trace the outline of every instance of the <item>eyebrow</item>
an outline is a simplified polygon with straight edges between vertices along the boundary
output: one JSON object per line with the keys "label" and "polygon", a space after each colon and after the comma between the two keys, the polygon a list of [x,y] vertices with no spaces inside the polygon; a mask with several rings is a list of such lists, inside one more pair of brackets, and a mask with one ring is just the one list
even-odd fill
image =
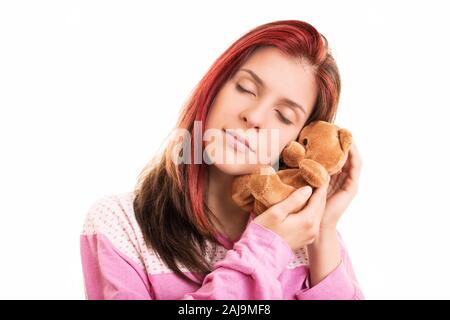
{"label": "eyebrow", "polygon": [[[265,87],[265,85],[261,78],[251,70],[249,69],[242,68],[237,71],[244,71],[250,74],[254,80],[258,83],[263,87]],[[306,115],[306,110],[302,105],[295,102],[287,98],[282,98],[281,102],[292,106],[301,109]]]}

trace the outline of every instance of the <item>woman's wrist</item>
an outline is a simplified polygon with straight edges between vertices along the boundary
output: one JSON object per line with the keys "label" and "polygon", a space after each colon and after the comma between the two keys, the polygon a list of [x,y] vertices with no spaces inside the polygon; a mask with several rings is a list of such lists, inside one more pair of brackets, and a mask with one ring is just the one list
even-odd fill
{"label": "woman's wrist", "polygon": [[331,241],[329,240],[333,241],[336,236],[337,238],[337,231],[336,227],[331,226],[328,226],[324,227],[320,227],[318,234],[319,235],[315,238],[314,242],[307,246],[312,250],[316,250],[326,245]]}
{"label": "woman's wrist", "polygon": [[327,276],[340,264],[341,260],[340,248],[337,230],[335,227],[327,226],[320,229],[319,235],[312,244],[308,245],[308,251],[310,271],[310,285],[313,287]]}

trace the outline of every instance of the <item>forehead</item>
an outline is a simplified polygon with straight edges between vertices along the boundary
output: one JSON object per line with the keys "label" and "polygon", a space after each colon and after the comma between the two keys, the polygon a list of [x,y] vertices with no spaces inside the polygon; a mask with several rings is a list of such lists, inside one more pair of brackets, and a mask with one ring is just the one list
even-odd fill
{"label": "forehead", "polygon": [[286,55],[277,48],[268,47],[256,50],[240,68],[236,73],[239,77],[252,78],[248,73],[240,69],[249,69],[259,76],[264,83],[264,89],[272,93],[281,98],[286,98],[295,101],[302,105],[307,109],[311,108],[315,101],[317,89],[316,88],[316,82],[313,68],[303,60],[298,57],[293,57]]}

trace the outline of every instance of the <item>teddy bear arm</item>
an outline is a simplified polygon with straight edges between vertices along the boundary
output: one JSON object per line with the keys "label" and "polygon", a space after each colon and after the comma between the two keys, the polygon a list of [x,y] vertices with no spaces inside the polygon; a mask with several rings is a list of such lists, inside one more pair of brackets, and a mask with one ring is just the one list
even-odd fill
{"label": "teddy bear arm", "polygon": [[295,189],[295,188],[284,183],[280,179],[276,172],[272,169],[269,174],[267,168],[262,168],[259,173],[256,173],[252,175],[248,184],[250,190],[254,198],[261,202],[264,206],[269,207],[287,198]]}
{"label": "teddy bear arm", "polygon": [[329,175],[326,169],[319,163],[311,159],[305,159],[300,162],[299,170],[302,176],[306,181],[309,185],[315,188],[318,188],[325,184],[327,180]]}
{"label": "teddy bear arm", "polygon": [[296,168],[294,169],[284,169],[277,172],[277,174],[280,178],[283,183],[291,186],[297,189],[307,185],[307,183],[303,178],[300,171]]}
{"label": "teddy bear arm", "polygon": [[254,203],[254,198],[249,188],[248,187],[248,183],[250,179],[251,175],[245,175],[237,177],[233,181],[231,191],[231,196],[233,201],[241,208],[245,211],[249,212],[253,209]]}

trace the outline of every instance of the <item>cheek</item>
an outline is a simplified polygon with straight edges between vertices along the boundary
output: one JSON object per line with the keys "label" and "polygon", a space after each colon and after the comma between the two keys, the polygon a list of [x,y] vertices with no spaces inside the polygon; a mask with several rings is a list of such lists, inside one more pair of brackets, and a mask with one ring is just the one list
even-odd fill
{"label": "cheek", "polygon": [[218,97],[215,101],[213,105],[212,105],[207,117],[206,123],[209,124],[215,124],[220,121],[224,119],[230,111],[230,107],[229,109],[228,104],[224,99]]}
{"label": "cheek", "polygon": [[216,99],[217,103],[215,107],[217,107],[215,111],[223,116],[237,116],[244,107],[247,102],[248,105],[248,102],[244,96],[234,91],[235,90],[231,85],[224,88],[218,95]]}
{"label": "cheek", "polygon": [[297,141],[299,134],[298,130],[291,132],[286,132],[286,130],[284,131],[280,131],[279,144],[279,153],[281,153],[286,146],[292,141]]}
{"label": "cheek", "polygon": [[206,123],[205,125],[206,129],[213,128],[217,128],[221,125],[221,121],[224,117],[223,113],[224,111],[223,104],[222,106],[221,101],[217,100],[216,100],[212,106],[206,118]]}

